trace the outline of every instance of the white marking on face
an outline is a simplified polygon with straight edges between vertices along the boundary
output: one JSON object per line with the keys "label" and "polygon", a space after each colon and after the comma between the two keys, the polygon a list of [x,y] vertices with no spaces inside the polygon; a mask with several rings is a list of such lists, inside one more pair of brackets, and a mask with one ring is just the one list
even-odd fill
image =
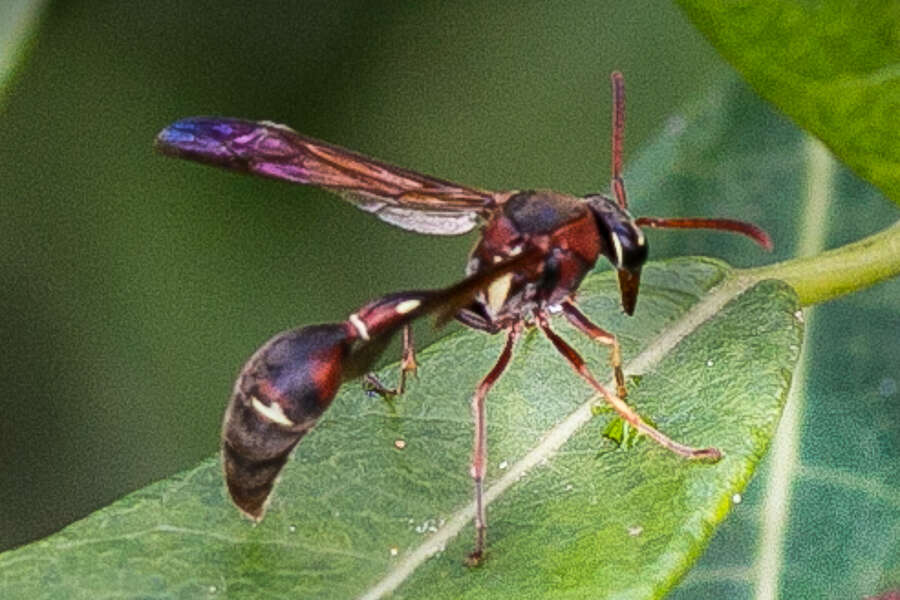
{"label": "white marking on face", "polygon": [[618,268],[622,268],[623,262],[623,253],[621,244],[616,234],[614,232],[609,236],[612,241],[615,258],[615,266]]}
{"label": "white marking on face", "polygon": [[494,280],[488,287],[486,291],[487,302],[492,312],[495,314],[499,312],[507,298],[511,285],[513,274],[508,272],[507,274]]}
{"label": "white marking on face", "polygon": [[522,253],[523,249],[523,246],[519,245],[521,246],[516,246],[511,249],[507,254],[511,257],[517,256]]}
{"label": "white marking on face", "polygon": [[371,340],[366,326],[357,314],[353,313],[348,317],[348,321],[352,324],[359,334],[359,335],[363,340],[367,341]]}
{"label": "white marking on face", "polygon": [[636,242],[638,246],[642,246],[646,245],[645,235],[644,237],[643,231],[636,227],[635,226],[635,230],[637,234]]}
{"label": "white marking on face", "polygon": [[416,309],[421,305],[421,300],[411,299],[402,302],[397,305],[395,309],[397,313],[402,314],[406,314]]}
{"label": "white marking on face", "polygon": [[253,395],[251,401],[252,406],[256,412],[271,421],[287,427],[292,427],[296,424],[288,418],[283,411],[282,407],[277,402],[270,405],[266,405]]}

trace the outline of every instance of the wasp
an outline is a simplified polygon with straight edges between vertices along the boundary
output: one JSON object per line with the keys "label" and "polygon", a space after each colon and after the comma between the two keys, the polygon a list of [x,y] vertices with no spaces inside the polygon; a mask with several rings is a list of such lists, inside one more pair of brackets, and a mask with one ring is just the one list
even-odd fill
{"label": "wasp", "polygon": [[[641,271],[649,253],[644,228],[711,229],[743,234],[769,251],[773,245],[767,233],[753,224],[733,219],[634,217],[629,213],[623,174],[625,111],[625,91],[622,73],[611,74],[613,104],[611,190],[579,196],[548,190],[490,191],[462,185],[394,166],[301,134],[285,126],[269,122],[216,117],[196,117],[179,120],[158,133],[155,146],[161,153],[231,170],[327,189],[385,222],[409,231],[432,235],[460,235],[480,227],[480,236],[469,256],[461,286],[432,292],[404,292],[375,300],[340,323],[310,327],[276,336],[255,354],[241,372],[225,418],[222,448],[229,491],[237,506],[253,519],[260,519],[277,474],[302,435],[312,427],[336,393],[338,384],[349,376],[361,375],[372,365],[375,352],[393,333],[403,330],[403,357],[398,388],[390,389],[371,376],[366,377],[372,389],[384,394],[403,392],[406,375],[417,370],[409,322],[424,314],[450,315],[464,325],[490,334],[505,333],[507,340],[494,367],[482,378],[471,399],[474,433],[471,474],[474,483],[476,539],[467,563],[478,565],[484,556],[487,521],[483,499],[487,452],[485,402],[489,391],[506,369],[524,326],[537,326],[574,370],[616,410],[626,422],[664,447],[686,458],[717,460],[722,454],[715,448],[694,448],[674,441],[643,420],[624,400],[628,396],[617,336],[595,324],[578,306],[574,293],[602,255],[616,270],[623,311],[632,316],[637,303]],[[579,353],[551,328],[548,313],[557,311],[589,338],[610,348],[615,394],[596,379]]]}

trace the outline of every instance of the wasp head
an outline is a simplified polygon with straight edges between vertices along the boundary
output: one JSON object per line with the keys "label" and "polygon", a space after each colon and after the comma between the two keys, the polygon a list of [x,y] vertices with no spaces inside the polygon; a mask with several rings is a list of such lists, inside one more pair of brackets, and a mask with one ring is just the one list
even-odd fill
{"label": "wasp head", "polygon": [[646,238],[632,216],[612,199],[599,194],[588,196],[585,199],[595,218],[602,245],[602,252],[617,270],[621,299],[624,311],[631,316],[634,312],[639,288],[641,269],[648,255],[648,247]]}

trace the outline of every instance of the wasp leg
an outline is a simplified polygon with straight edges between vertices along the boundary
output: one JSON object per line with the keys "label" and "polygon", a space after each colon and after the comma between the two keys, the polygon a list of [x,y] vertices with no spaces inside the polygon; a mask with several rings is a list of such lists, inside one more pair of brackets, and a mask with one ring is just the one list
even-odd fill
{"label": "wasp leg", "polygon": [[676,442],[642,420],[640,416],[626,403],[620,398],[610,393],[604,386],[600,384],[588,370],[584,360],[570,345],[550,329],[546,316],[539,312],[536,316],[539,327],[556,348],[566,359],[575,371],[598,392],[603,395],[606,401],[623,419],[640,432],[646,435],[665,448],[683,457],[693,459],[705,459],[715,461],[719,460],[723,454],[717,449],[712,447],[706,448],[695,448]]}
{"label": "wasp leg", "polygon": [[411,325],[405,325],[403,331],[403,347],[401,363],[401,368],[399,388],[399,393],[404,394],[407,376],[411,374],[412,376],[417,377],[417,373],[418,365],[416,360]]}
{"label": "wasp leg", "polygon": [[467,557],[466,564],[470,566],[477,566],[483,561],[487,523],[484,502],[484,480],[486,469],[487,451],[485,401],[485,397],[508,366],[514,346],[521,332],[521,325],[517,322],[508,332],[506,343],[495,365],[480,382],[471,402],[474,424],[474,434],[473,455],[470,473],[474,482],[475,504],[475,548]]}
{"label": "wasp leg", "polygon": [[570,299],[562,302],[562,309],[567,319],[579,330],[597,342],[610,347],[610,361],[614,372],[617,394],[621,399],[627,398],[627,392],[624,374],[622,368],[622,357],[620,347],[616,336],[593,323]]}
{"label": "wasp leg", "polygon": [[415,356],[414,344],[410,325],[403,326],[403,347],[401,361],[401,368],[398,385],[394,388],[388,387],[382,383],[374,373],[368,373],[363,376],[363,386],[366,391],[373,392],[386,399],[395,397],[404,393],[406,388],[407,375],[411,374],[417,376],[418,365]]}

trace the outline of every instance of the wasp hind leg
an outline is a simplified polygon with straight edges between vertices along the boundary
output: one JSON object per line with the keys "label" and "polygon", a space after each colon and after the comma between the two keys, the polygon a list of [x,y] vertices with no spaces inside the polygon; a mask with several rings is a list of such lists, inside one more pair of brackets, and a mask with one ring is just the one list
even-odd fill
{"label": "wasp hind leg", "polygon": [[389,387],[382,383],[374,373],[368,373],[363,376],[363,388],[368,392],[375,393],[385,399],[391,399],[404,393],[406,388],[406,382],[409,375],[417,376],[418,364],[415,357],[415,352],[413,339],[410,325],[405,325],[403,329],[403,347],[401,361],[401,367],[398,385],[393,388]]}

